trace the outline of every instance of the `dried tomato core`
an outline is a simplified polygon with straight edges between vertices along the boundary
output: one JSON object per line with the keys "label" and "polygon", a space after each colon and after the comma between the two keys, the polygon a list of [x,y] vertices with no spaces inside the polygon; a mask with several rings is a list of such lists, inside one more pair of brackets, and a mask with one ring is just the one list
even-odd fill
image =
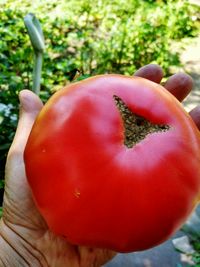
{"label": "dried tomato core", "polygon": [[157,132],[164,132],[169,131],[170,127],[169,125],[161,124],[155,124],[149,121],[143,117],[133,113],[123,101],[122,99],[115,95],[114,94],[113,98],[122,118],[124,126],[124,144],[127,148],[131,148],[142,140],[145,139],[148,134],[151,134]]}

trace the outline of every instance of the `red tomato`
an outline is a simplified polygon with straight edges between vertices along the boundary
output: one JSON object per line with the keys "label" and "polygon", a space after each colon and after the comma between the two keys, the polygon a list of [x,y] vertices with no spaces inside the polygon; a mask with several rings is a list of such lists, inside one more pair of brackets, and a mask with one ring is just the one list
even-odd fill
{"label": "red tomato", "polygon": [[200,135],[190,116],[184,111],[180,103],[167,91],[162,86],[141,78],[118,75],[102,75],[72,84],[57,92],[46,104],[39,115],[34,125],[25,150],[25,162],[27,176],[38,208],[52,231],[63,236],[71,243],[95,247],[107,248],[121,252],[143,250],[159,244],[169,238],[184,222],[199,201],[200,191]]}

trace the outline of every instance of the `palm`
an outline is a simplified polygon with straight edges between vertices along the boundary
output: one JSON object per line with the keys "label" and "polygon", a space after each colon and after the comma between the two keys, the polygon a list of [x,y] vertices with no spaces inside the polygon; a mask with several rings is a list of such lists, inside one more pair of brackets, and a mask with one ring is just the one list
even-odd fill
{"label": "palm", "polygon": [[[74,266],[99,266],[108,260],[113,256],[113,253],[109,251],[97,249],[91,249],[84,247],[78,247],[71,245],[62,239],[54,235],[48,228],[46,224],[36,208],[31,195],[30,190],[25,177],[22,155],[17,157],[17,159],[13,153],[7,165],[7,173],[8,177],[6,185],[6,192],[4,199],[4,220],[7,225],[8,226],[20,235],[26,240],[30,240],[32,246],[37,250],[42,252],[45,256],[45,260],[51,267]],[[17,169],[12,174],[12,165],[16,165]]]}

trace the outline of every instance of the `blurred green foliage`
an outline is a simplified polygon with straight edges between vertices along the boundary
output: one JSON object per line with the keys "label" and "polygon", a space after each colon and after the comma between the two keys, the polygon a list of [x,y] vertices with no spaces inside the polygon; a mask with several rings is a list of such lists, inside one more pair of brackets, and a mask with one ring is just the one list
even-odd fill
{"label": "blurred green foliage", "polygon": [[200,267],[200,250],[197,251],[195,248],[195,252],[192,258],[192,259],[194,263],[194,265],[192,266],[196,267]]}
{"label": "blurred green foliage", "polygon": [[18,107],[18,92],[24,88],[30,89],[32,84],[33,53],[23,21],[24,16],[30,12],[34,13],[41,23],[46,41],[46,50],[44,56],[41,90],[41,97],[45,102],[53,92],[62,87],[72,80],[75,70],[79,70],[81,74],[80,79],[93,75],[103,73],[113,73],[132,74],[135,70],[144,65],[152,62],[160,64],[168,75],[170,66],[179,64],[179,55],[172,50],[173,42],[179,41],[185,37],[194,37],[198,30],[198,9],[183,0],[128,0],[53,0],[37,0],[33,1],[25,0],[1,0],[0,7],[0,124],[0,176],[2,180],[6,154],[14,135],[17,121]]}

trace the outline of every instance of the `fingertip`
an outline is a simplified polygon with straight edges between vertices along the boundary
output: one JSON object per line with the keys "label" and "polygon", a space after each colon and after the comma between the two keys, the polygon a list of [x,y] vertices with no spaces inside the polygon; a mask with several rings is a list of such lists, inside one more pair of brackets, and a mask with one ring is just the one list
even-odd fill
{"label": "fingertip", "polygon": [[43,106],[42,102],[39,97],[29,90],[23,90],[19,92],[20,108],[20,114],[18,124],[16,131],[15,136],[9,151],[9,155],[20,155],[22,154],[34,122],[38,114],[42,108]]}
{"label": "fingertip", "polygon": [[142,77],[157,83],[160,83],[164,75],[163,70],[159,65],[155,64],[149,64],[141,68],[135,72],[134,76]]}
{"label": "fingertip", "polygon": [[193,120],[199,130],[200,130],[200,105],[194,108],[194,109],[189,112],[189,113]]}
{"label": "fingertip", "polygon": [[19,95],[19,99],[22,110],[26,112],[38,112],[42,109],[43,105],[43,104],[39,97],[31,91],[26,89],[25,89],[21,91],[20,91]]}
{"label": "fingertip", "polygon": [[175,74],[170,77],[165,84],[164,87],[180,101],[182,101],[191,91],[193,87],[193,80],[191,76],[185,73],[181,72],[176,74]]}

